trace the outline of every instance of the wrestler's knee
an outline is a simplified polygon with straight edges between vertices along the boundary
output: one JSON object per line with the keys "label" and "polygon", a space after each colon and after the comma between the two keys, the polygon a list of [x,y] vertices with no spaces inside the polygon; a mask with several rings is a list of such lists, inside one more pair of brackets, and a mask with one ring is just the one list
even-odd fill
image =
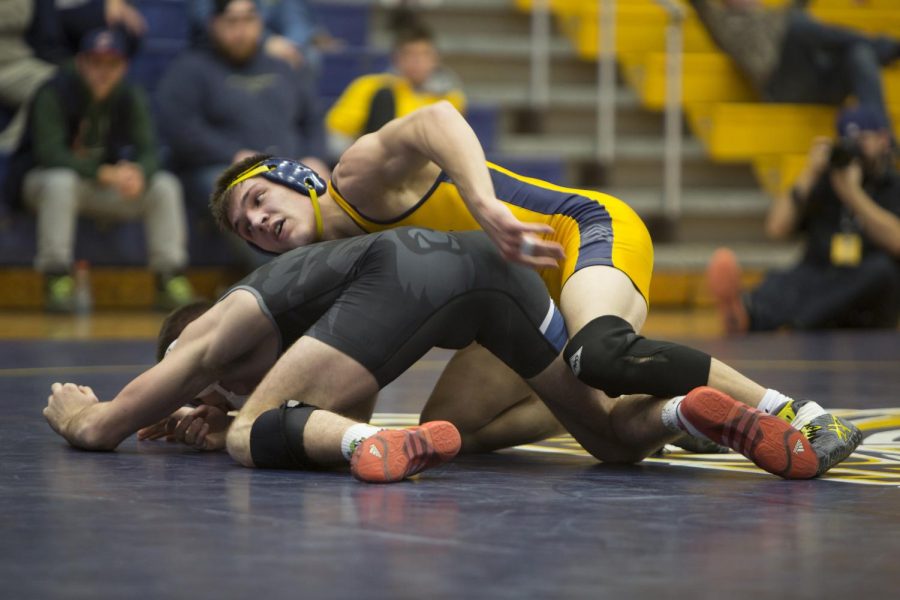
{"label": "wrestler's knee", "polygon": [[647,339],[637,334],[627,321],[615,315],[607,315],[592,320],[573,336],[564,351],[565,360],[577,378],[591,387],[604,391],[611,397],[635,393],[647,393],[662,397],[684,394],[694,388],[707,383],[710,363],[709,355],[678,344]]}

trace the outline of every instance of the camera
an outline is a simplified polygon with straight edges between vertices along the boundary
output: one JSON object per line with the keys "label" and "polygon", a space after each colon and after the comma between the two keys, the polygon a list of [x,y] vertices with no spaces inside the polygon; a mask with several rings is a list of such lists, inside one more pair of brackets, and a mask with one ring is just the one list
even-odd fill
{"label": "camera", "polygon": [[855,159],[862,158],[862,152],[858,142],[852,138],[842,137],[836,141],[831,150],[829,157],[828,165],[829,169],[842,169],[846,167]]}

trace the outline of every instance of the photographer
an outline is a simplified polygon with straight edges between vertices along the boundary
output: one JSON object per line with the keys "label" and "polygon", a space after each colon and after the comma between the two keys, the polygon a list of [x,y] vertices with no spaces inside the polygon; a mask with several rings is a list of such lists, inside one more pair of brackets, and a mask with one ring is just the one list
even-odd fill
{"label": "photographer", "polygon": [[715,252],[708,268],[709,288],[716,297],[727,333],[769,330],[785,327],[800,329],[896,327],[900,308],[900,177],[893,168],[891,135],[884,121],[877,112],[867,108],[850,108],[838,116],[838,140],[817,139],[813,143],[806,166],[789,195],[774,201],[766,222],[767,235],[780,240],[800,230],[806,235],[806,251],[800,263],[784,271],[769,273],[757,288],[741,296],[740,268],[733,252],[723,248]]}

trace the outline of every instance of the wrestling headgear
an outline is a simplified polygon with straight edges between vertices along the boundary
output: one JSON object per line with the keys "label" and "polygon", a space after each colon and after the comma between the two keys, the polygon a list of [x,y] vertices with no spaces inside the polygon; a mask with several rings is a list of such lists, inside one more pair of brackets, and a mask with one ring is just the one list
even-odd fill
{"label": "wrestling headgear", "polygon": [[285,186],[310,198],[314,210],[316,233],[316,241],[320,241],[323,234],[323,225],[318,197],[327,192],[327,183],[313,170],[301,162],[282,158],[272,157],[259,162],[236,176],[226,189],[230,189],[241,182],[256,176],[261,176],[268,180]]}

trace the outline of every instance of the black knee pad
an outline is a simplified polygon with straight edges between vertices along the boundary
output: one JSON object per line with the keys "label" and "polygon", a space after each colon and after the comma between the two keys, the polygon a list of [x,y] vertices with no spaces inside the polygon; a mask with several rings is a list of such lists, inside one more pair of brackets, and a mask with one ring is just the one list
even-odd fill
{"label": "black knee pad", "polygon": [[250,436],[250,447],[252,459],[255,467],[281,469],[309,469],[315,467],[306,454],[303,443],[303,432],[308,420],[317,407],[291,400],[284,403],[277,409],[273,409],[260,414],[252,425]]}
{"label": "black knee pad", "polygon": [[620,317],[608,315],[593,320],[572,337],[564,351],[565,360],[578,378],[585,383],[606,393],[611,397],[637,393],[668,397],[685,394],[696,387],[706,385],[708,381],[711,357],[704,353],[679,344],[649,340],[637,334],[629,323]]}

